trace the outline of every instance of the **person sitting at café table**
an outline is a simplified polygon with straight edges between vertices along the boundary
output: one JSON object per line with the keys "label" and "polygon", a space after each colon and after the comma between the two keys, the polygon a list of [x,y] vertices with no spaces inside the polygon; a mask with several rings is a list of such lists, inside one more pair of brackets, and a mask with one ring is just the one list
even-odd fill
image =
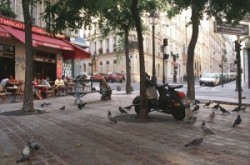
{"label": "person sitting at caf\u00e9 table", "polygon": [[38,78],[34,78],[32,82],[32,85],[34,86],[32,86],[34,94],[37,98],[41,100],[42,99],[44,99],[42,97],[41,90],[35,86],[39,85],[37,79]]}
{"label": "person sitting at caf\u00e9 table", "polygon": [[6,84],[4,85],[7,87],[12,87],[18,84],[18,81],[16,80],[15,79],[12,75],[10,75],[8,80]]}
{"label": "person sitting at caf\u00e9 table", "polygon": [[57,80],[56,78],[54,85],[55,83],[55,91],[57,96],[62,95],[65,91],[65,84],[63,79],[59,76],[58,75]]}

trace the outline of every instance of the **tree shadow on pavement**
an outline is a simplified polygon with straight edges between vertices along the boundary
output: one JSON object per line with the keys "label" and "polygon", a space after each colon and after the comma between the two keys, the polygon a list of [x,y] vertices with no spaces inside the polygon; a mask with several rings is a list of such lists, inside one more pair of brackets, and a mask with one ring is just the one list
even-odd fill
{"label": "tree shadow on pavement", "polygon": [[36,111],[32,112],[25,112],[21,110],[15,110],[11,111],[8,111],[0,113],[0,115],[5,116],[24,116],[29,115],[40,114]]}
{"label": "tree shadow on pavement", "polygon": [[126,115],[118,115],[113,117],[119,122],[123,121],[123,122],[140,123],[151,123],[168,122],[178,122],[178,121],[174,119],[171,115],[152,114],[149,114],[147,119],[140,119],[138,115],[136,114],[126,114],[128,115],[124,114]]}

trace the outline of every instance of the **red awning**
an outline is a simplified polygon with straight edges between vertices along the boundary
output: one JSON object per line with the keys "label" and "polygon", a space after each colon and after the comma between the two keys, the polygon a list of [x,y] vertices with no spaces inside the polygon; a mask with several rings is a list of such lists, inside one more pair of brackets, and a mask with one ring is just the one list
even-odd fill
{"label": "red awning", "polygon": [[63,51],[63,56],[64,56],[71,59],[80,59],[91,58],[91,54],[83,49],[66,40],[63,40],[75,48],[75,51],[74,52],[68,51]]}
{"label": "red awning", "polygon": [[[34,33],[32,34],[33,46],[41,45],[39,46],[51,47],[53,48],[66,50],[73,51],[75,50],[73,46],[64,41],[60,39],[46,36],[35,34]],[[15,29],[14,28],[3,25],[0,25],[0,29],[1,28],[9,33],[14,37],[23,43],[25,43],[25,32],[21,30]]]}
{"label": "red awning", "polygon": [[0,37],[9,38],[11,37],[10,33],[2,28],[1,29],[1,24],[0,26]]}

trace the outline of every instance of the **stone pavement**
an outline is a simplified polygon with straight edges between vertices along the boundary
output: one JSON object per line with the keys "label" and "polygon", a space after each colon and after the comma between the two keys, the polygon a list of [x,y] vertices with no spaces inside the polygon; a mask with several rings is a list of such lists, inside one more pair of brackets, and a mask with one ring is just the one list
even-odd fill
{"label": "stone pavement", "polygon": [[[0,104],[0,165],[14,165],[19,156],[21,150],[27,142],[32,138],[43,147],[39,150],[33,152],[30,160],[19,164],[46,165],[121,165],[152,165],[156,164],[173,165],[248,165],[250,161],[250,111],[249,107],[245,112],[240,112],[242,119],[242,124],[235,128],[232,128],[233,123],[237,116],[237,112],[231,112],[230,115],[222,114],[219,110],[215,110],[216,117],[213,122],[209,121],[208,117],[212,110],[210,107],[204,107],[202,103],[199,111],[194,114],[197,116],[197,121],[194,125],[182,123],[184,121],[177,121],[170,115],[157,112],[150,113],[147,120],[142,120],[138,119],[133,109],[130,110],[128,115],[122,115],[118,110],[118,106],[126,106],[131,104],[132,100],[139,92],[127,95],[122,91],[113,91],[112,100],[106,101],[101,101],[98,93],[89,94],[82,98],[87,102],[86,106],[80,111],[73,102],[74,98],[71,96],[57,97],[44,100],[35,100],[34,104],[38,107],[45,101],[53,104],[45,108],[48,113],[41,114],[23,115],[19,110],[23,103]],[[204,140],[201,146],[194,148],[185,148],[184,146],[187,142],[203,136]],[[210,128],[217,134],[215,135],[205,135],[202,131],[200,126],[202,121],[205,121]],[[112,124],[108,121],[107,116],[108,109],[112,112],[113,116],[118,120],[118,124]],[[236,106],[223,104],[222,106],[229,110],[233,109]],[[65,111],[60,111],[59,108],[65,104],[66,107]],[[202,98],[205,100],[209,98]]]}

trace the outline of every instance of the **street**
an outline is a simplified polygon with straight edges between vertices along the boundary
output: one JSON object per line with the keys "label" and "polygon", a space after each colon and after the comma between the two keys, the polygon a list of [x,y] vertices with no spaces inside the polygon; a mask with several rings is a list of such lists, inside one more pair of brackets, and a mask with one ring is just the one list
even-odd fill
{"label": "street", "polygon": [[[200,86],[198,81],[196,81],[195,84],[195,88],[196,96],[197,98],[201,97],[201,98],[205,97],[209,97],[212,99],[216,97],[225,97],[234,99],[238,99],[238,93],[239,92],[235,91],[236,85],[236,81],[234,81],[227,83],[224,84],[223,87],[220,85],[214,87],[208,86]],[[110,83],[108,84],[112,87],[111,88],[116,90],[117,86],[121,86],[121,89],[124,90],[126,85],[124,81],[123,83]],[[250,89],[244,89],[242,92],[242,96],[247,97],[245,98],[250,99]],[[184,91],[186,94],[187,89],[187,85],[185,81],[185,83],[177,83],[175,84],[170,82],[170,83],[168,84],[173,85],[183,84],[183,88],[177,89]],[[135,91],[139,92],[140,88],[140,87],[139,83],[132,83],[134,90]],[[246,102],[243,98],[242,102]]]}

